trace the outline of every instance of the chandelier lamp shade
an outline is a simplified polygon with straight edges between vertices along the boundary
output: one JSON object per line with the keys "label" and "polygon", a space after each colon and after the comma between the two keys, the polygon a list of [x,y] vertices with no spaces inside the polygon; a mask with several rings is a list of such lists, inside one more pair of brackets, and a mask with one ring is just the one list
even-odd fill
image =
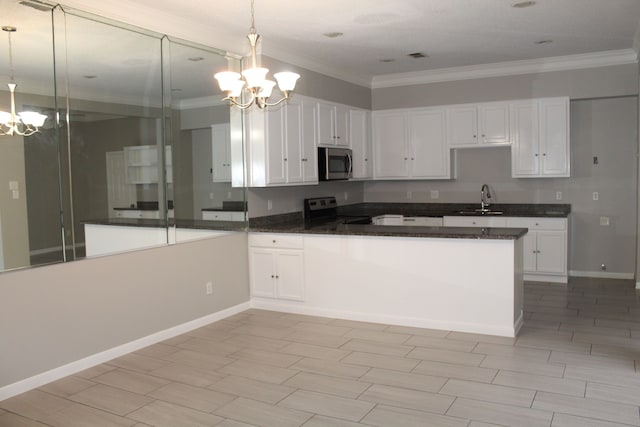
{"label": "chandelier lamp shade", "polygon": [[[218,83],[220,88],[226,95],[224,99],[242,109],[246,109],[255,104],[261,109],[277,105],[290,98],[300,75],[292,72],[280,72],[273,75],[282,94],[282,98],[274,102],[269,102],[276,82],[267,79],[268,69],[257,66],[256,47],[261,35],[256,34],[254,12],[254,0],[251,0],[251,25],[248,37],[251,49],[251,68],[244,69],[241,73],[230,71],[217,72],[214,76]],[[243,92],[247,94],[248,100],[243,104],[242,99]]]}
{"label": "chandelier lamp shade", "polygon": [[10,95],[10,112],[0,111],[0,135],[5,136],[11,136],[15,135],[24,136],[29,136],[39,131],[39,128],[44,125],[47,116],[33,111],[25,111],[16,113],[15,100],[15,91],[17,86],[14,81],[13,63],[11,37],[11,33],[16,32],[16,27],[8,26],[3,26],[2,30],[8,33],[10,76],[10,81],[8,84]]}

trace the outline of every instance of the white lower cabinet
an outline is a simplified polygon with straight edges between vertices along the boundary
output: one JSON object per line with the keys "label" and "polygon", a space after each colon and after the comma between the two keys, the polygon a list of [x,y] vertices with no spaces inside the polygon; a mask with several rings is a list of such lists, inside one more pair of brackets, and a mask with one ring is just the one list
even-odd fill
{"label": "white lower cabinet", "polygon": [[245,220],[245,213],[242,211],[202,211],[202,220],[223,221],[235,221],[237,222]]}
{"label": "white lower cabinet", "polygon": [[443,219],[443,226],[474,227],[504,227],[507,225],[507,221],[505,217],[485,216],[445,216]]}
{"label": "white lower cabinet", "polygon": [[303,236],[262,233],[249,233],[249,261],[251,296],[298,301],[304,301],[304,269]]}

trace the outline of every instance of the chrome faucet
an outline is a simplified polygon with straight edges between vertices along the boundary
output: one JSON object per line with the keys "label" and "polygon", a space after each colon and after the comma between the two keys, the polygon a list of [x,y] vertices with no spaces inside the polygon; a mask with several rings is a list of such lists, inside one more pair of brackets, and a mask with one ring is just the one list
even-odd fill
{"label": "chrome faucet", "polygon": [[483,184],[481,190],[481,211],[487,211],[489,207],[491,204],[491,195],[489,187],[487,184]]}

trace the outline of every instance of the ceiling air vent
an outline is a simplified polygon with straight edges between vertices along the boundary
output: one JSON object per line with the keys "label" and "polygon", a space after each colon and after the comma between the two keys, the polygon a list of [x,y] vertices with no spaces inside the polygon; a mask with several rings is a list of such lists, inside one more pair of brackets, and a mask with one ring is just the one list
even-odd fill
{"label": "ceiling air vent", "polygon": [[425,58],[429,57],[429,56],[422,52],[416,52],[406,55],[415,59]]}

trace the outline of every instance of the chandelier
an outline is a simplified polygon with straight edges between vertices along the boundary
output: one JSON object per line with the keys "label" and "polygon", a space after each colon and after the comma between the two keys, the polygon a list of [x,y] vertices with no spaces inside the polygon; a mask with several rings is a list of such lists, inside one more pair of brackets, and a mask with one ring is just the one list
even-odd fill
{"label": "chandelier", "polygon": [[[267,79],[268,68],[257,67],[256,50],[256,46],[260,37],[256,32],[254,14],[254,0],[251,0],[251,25],[248,37],[251,49],[251,68],[244,69],[241,74],[233,71],[225,71],[217,73],[214,76],[218,82],[220,88],[227,96],[223,99],[242,109],[246,109],[255,104],[261,109],[270,106],[278,105],[290,97],[295,87],[296,82],[300,75],[292,72],[281,72],[273,74],[276,80],[283,97],[276,102],[268,102],[276,82]],[[241,96],[243,91],[248,95],[249,99],[246,103],[242,103]]]}
{"label": "chandelier", "polygon": [[10,112],[0,111],[0,135],[13,136],[11,135],[29,136],[39,131],[39,129],[45,122],[47,116],[33,111],[27,111],[16,113],[15,109],[15,90],[17,86],[14,81],[13,59],[12,54],[11,34],[16,31],[16,27],[8,26],[3,26],[2,30],[8,33],[9,58],[10,72],[10,82],[8,84],[10,95]]}

